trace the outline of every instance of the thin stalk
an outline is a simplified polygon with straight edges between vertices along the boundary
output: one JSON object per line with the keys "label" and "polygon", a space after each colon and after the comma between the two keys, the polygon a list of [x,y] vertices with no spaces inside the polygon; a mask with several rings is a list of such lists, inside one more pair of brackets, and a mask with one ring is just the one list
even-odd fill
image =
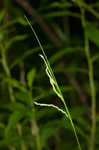
{"label": "thin stalk", "polygon": [[88,64],[89,74],[89,79],[91,94],[91,107],[92,121],[91,133],[90,137],[91,135],[90,142],[90,146],[89,150],[94,150],[95,148],[95,140],[96,126],[96,93],[94,80],[94,76],[93,65],[90,54],[89,42],[88,38],[86,34],[85,28],[86,24],[85,19],[84,9],[83,8],[79,9],[81,10],[82,21],[82,25],[84,30],[84,36],[85,48],[85,52]]}
{"label": "thin stalk", "polygon": [[56,83],[57,89],[58,89],[61,96],[62,97],[60,97],[64,105],[65,109],[65,110],[67,113],[66,118],[68,114],[68,119],[69,119],[72,127],[77,141],[78,147],[79,150],[81,150],[81,147],[77,134],[73,121],[70,113],[68,108],[66,104],[62,93],[58,85],[58,84],[56,80],[57,85]]}
{"label": "thin stalk", "polygon": [[[4,46],[0,43],[0,47],[2,60],[2,65],[7,77],[10,78],[11,78],[11,74],[7,63],[6,57],[5,50]],[[15,102],[15,98],[13,88],[10,83],[8,83],[8,87],[9,95],[11,102],[14,103]],[[19,123],[16,125],[17,129],[19,135],[22,136],[22,128],[20,124]],[[21,143],[21,150],[26,150],[25,144],[23,140],[22,139],[20,145]]]}
{"label": "thin stalk", "polygon": [[[34,119],[31,119],[31,125],[32,131],[32,135],[35,136],[36,145],[36,149],[39,150],[41,150],[40,138],[39,133],[39,129],[37,125],[37,123],[35,117],[35,110],[33,110],[33,115]],[[33,107],[34,107],[34,106],[33,105]]]}
{"label": "thin stalk", "polygon": [[[32,137],[33,135],[35,138],[36,143],[35,141],[36,144],[36,148],[37,150],[41,150],[40,142],[39,129],[37,125],[37,123],[35,115],[35,111],[34,104],[32,108],[32,112],[31,115],[32,113],[32,118],[30,118],[31,128]],[[21,62],[20,65],[20,82],[22,83],[23,87],[25,87],[27,89],[25,78],[24,64],[24,62]],[[29,92],[29,96],[31,100],[32,98],[32,90],[30,87]]]}
{"label": "thin stalk", "polygon": [[[36,119],[35,112],[34,104],[32,104],[32,111],[31,115],[32,113],[32,118],[30,119],[31,127],[32,136],[36,137],[35,138],[36,148],[37,150],[41,150],[42,148],[41,149],[40,138],[39,130]],[[32,101],[32,91],[30,88],[30,91],[29,96]]]}
{"label": "thin stalk", "polygon": [[46,67],[46,72],[48,76],[53,89],[53,90],[56,94],[61,100],[64,105],[66,113],[66,117],[68,117],[68,119],[69,119],[75,135],[77,141],[78,147],[79,150],[81,150],[81,148],[78,137],[76,131],[74,124],[72,120],[72,118],[70,114],[69,110],[65,102],[64,98],[60,89],[57,82],[52,69],[50,66],[50,64],[44,51],[39,39],[38,38],[37,34],[36,33],[31,24],[26,16],[25,15],[25,19],[26,19],[28,23],[36,38],[43,54],[44,55],[40,55],[44,62]]}

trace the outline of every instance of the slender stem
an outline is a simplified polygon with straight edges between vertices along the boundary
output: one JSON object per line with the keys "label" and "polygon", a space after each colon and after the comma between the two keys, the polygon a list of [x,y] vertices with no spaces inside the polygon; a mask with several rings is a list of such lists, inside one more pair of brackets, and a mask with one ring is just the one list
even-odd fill
{"label": "slender stem", "polygon": [[[75,126],[74,125],[71,115],[68,108],[66,104],[63,96],[59,87],[57,83],[57,82],[56,80],[57,87],[59,91],[59,92],[61,95],[61,99],[64,105],[66,111],[69,119],[72,127],[77,141],[78,147],[79,150],[82,150],[78,137]],[[66,115],[66,117],[67,117],[67,116]]]}
{"label": "slender stem", "polygon": [[[33,115],[32,114],[32,119],[30,118],[31,128],[32,132],[31,130],[32,133],[32,136],[35,136],[36,146],[37,150],[41,150],[40,142],[39,129],[37,125],[35,114],[35,109],[33,104],[32,109],[31,115],[32,113]],[[20,65],[20,81],[23,85],[26,89],[27,88],[25,78],[24,64],[24,62],[21,62]],[[32,90],[30,87],[29,92],[29,96],[31,100],[32,98]]]}
{"label": "slender stem", "polygon": [[[31,119],[32,135],[35,136],[35,140],[36,140],[36,148],[37,150],[41,150],[41,145],[40,145],[40,136],[39,136],[39,129],[37,125],[37,123],[35,119]],[[34,112],[33,112],[34,113]],[[34,115],[34,114],[33,115]]]}
{"label": "slender stem", "polygon": [[[10,78],[11,78],[11,74],[7,63],[6,57],[5,50],[4,46],[0,43],[0,47],[2,59],[2,65],[7,77]],[[8,83],[8,87],[9,95],[11,102],[14,103],[15,101],[14,93],[13,88],[10,83]],[[19,135],[22,136],[22,129],[20,124],[19,123],[16,125],[17,129]],[[25,144],[23,140],[21,140],[21,150],[26,150]]]}
{"label": "slender stem", "polygon": [[[31,122],[32,136],[36,137],[35,138],[36,144],[36,148],[37,150],[41,150],[40,137],[39,130],[36,119],[35,112],[34,104],[32,104],[32,117],[30,121]],[[32,100],[32,92],[30,88],[30,97]]]}
{"label": "slender stem", "polygon": [[[79,150],[81,150],[81,148],[78,137],[76,131],[75,127],[70,114],[68,108],[66,104],[63,96],[57,82],[52,69],[50,66],[50,64],[44,51],[40,41],[36,33],[27,17],[25,15],[25,19],[26,19],[28,23],[31,28],[31,29],[35,36],[40,47],[42,51],[43,55],[40,55],[44,62],[46,67],[46,72],[48,76],[53,89],[53,90],[61,100],[63,103],[66,111],[65,115],[67,112],[68,116],[68,117],[73,128],[74,133],[77,141],[78,147]],[[66,116],[67,118],[67,115]]]}
{"label": "slender stem", "polygon": [[90,146],[89,150],[94,150],[95,148],[95,140],[96,126],[96,94],[94,80],[94,76],[93,65],[91,59],[90,53],[89,42],[88,38],[86,34],[85,28],[86,24],[85,19],[84,9],[81,8],[82,23],[82,24],[84,31],[85,48],[85,52],[88,63],[89,75],[89,79],[91,94],[91,108],[92,118],[92,122],[91,133]]}

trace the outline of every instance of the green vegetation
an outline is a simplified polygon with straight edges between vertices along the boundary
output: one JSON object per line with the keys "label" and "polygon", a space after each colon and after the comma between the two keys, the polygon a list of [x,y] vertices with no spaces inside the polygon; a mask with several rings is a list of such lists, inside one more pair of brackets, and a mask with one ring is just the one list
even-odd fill
{"label": "green vegetation", "polygon": [[[56,1],[46,0],[47,1],[41,0],[37,1],[19,0],[2,0],[0,6],[0,94],[0,145],[0,149],[9,150],[86,150],[98,150],[99,146],[98,137],[99,133],[98,96],[98,65],[99,51],[98,53],[99,45],[99,29],[98,25],[99,13],[98,14],[99,6],[99,1],[93,1],[75,0],[71,1],[67,0]],[[44,61],[45,67],[43,64],[42,59]],[[28,16],[24,18],[25,15]]]}

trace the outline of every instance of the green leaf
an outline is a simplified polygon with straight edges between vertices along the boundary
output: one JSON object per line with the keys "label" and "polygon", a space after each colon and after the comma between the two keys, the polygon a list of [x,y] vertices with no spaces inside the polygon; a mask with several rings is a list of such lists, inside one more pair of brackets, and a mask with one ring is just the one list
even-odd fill
{"label": "green leaf", "polygon": [[0,124],[0,128],[4,128],[5,126],[1,121]]}
{"label": "green leaf", "polygon": [[29,36],[25,35],[18,35],[5,42],[5,48],[7,49],[15,42],[24,40]]}
{"label": "green leaf", "polygon": [[81,47],[69,47],[67,48],[66,48],[60,51],[55,53],[49,60],[51,64],[53,64],[58,60],[62,58],[63,56],[68,55],[72,53],[77,53],[78,50],[80,53],[83,52]]}
{"label": "green leaf", "polygon": [[18,17],[17,20],[17,22],[21,24],[22,25],[27,25],[27,23],[24,19],[23,17]]}
{"label": "green leaf", "polygon": [[74,13],[70,11],[65,10],[67,11],[62,10],[61,11],[57,11],[50,13],[47,14],[47,13],[43,15],[43,17],[48,19],[51,18],[59,17],[66,16],[71,16],[76,18],[80,18],[80,14],[78,13]]}
{"label": "green leaf", "polygon": [[85,29],[86,30],[86,34],[90,41],[91,41],[99,47],[99,30],[96,25],[97,24],[93,23],[87,22]]}
{"label": "green leaf", "polygon": [[68,72],[72,73],[72,75],[77,73],[81,73],[87,75],[88,75],[88,70],[86,68],[82,68],[78,67],[71,65],[73,66],[68,66],[67,68],[65,67],[60,67],[58,66],[54,68],[54,72],[57,73],[68,71]]}
{"label": "green leaf", "polygon": [[36,68],[35,70],[34,68],[30,70],[27,75],[28,86],[31,90],[32,86],[32,85],[34,81],[36,73]]}
{"label": "green leaf", "polygon": [[97,53],[91,58],[93,59],[91,59],[93,63],[98,60],[99,60],[99,53]]}
{"label": "green leaf", "polygon": [[7,33],[8,33],[8,31],[4,31],[1,26],[0,29],[0,41],[2,41]]}
{"label": "green leaf", "polygon": [[21,90],[22,91],[26,92],[27,91],[26,88],[23,87],[20,82],[12,78],[3,78],[3,82],[6,83],[7,83],[11,84],[13,88],[16,88]]}
{"label": "green leaf", "polygon": [[[15,66],[21,62],[23,62],[21,61],[27,58],[31,55],[38,52],[39,50],[40,52],[40,48],[39,47],[35,47],[35,48],[27,50],[24,54],[21,55],[23,56],[21,56],[16,59],[15,60],[12,64],[11,63],[10,69],[14,68]],[[44,48],[47,50],[51,49],[53,47],[49,45],[44,45]]]}
{"label": "green leaf", "polygon": [[6,12],[4,8],[1,12],[0,10],[0,24],[3,19]]}
{"label": "green leaf", "polygon": [[16,125],[20,119],[22,119],[25,114],[23,111],[15,111],[15,112],[11,114],[9,119],[7,127],[5,129],[5,135],[7,138],[10,134],[11,136],[12,130],[12,129],[16,128]]}
{"label": "green leaf", "polygon": [[73,6],[72,5],[72,3],[68,2],[60,3],[62,2],[54,2],[49,6],[55,8],[55,7],[60,8],[65,8]]}
{"label": "green leaf", "polygon": [[15,111],[19,111],[26,112],[26,106],[25,108],[24,104],[17,102],[13,103],[11,103],[3,106],[3,108],[9,109],[9,110],[14,112]]}
{"label": "green leaf", "polygon": [[31,105],[32,103],[32,99],[28,91],[22,92],[24,91],[18,91],[20,92],[16,92],[15,95],[16,99],[17,99],[27,104],[27,105]]}
{"label": "green leaf", "polygon": [[[18,146],[19,144],[19,143],[22,138],[23,137],[17,136],[13,136],[9,138],[10,137],[8,137],[4,139],[0,140],[0,149],[5,149],[4,148],[5,147],[12,146],[17,144]],[[6,147],[6,149],[7,149],[7,148]],[[2,147],[3,147],[3,148],[2,148]]]}

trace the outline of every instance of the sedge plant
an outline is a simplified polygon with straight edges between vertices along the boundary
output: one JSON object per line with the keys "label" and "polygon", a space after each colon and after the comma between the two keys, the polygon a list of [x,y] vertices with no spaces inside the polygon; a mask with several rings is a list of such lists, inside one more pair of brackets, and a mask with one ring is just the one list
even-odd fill
{"label": "sedge plant", "polygon": [[25,18],[31,29],[34,34],[39,45],[41,49],[42,53],[41,55],[40,53],[40,56],[43,60],[46,67],[46,73],[49,78],[50,83],[53,89],[53,90],[58,97],[59,97],[62,102],[64,106],[65,111],[56,106],[52,104],[43,104],[36,102],[33,103],[40,106],[44,106],[51,107],[55,108],[66,116],[66,118],[68,118],[70,122],[74,132],[76,140],[77,140],[78,148],[80,150],[82,150],[78,137],[75,126],[74,124],[70,113],[64,98],[59,86],[55,77],[52,69],[49,62],[47,57],[42,46],[38,37],[30,22],[26,16],[25,17]]}

